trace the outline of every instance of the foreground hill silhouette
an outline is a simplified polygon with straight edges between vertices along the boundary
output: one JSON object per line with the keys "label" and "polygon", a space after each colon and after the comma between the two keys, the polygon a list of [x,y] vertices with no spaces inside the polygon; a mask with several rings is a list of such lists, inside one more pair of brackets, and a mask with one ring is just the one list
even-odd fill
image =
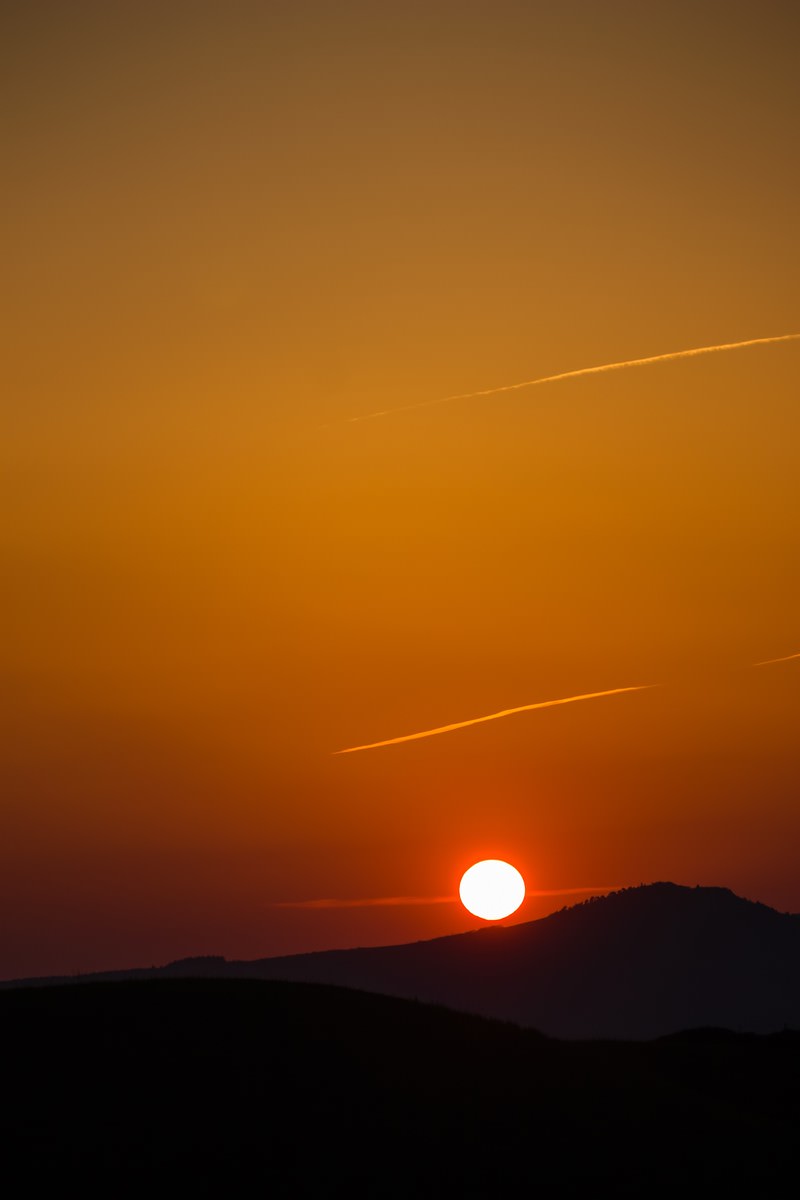
{"label": "foreground hill silhouette", "polygon": [[332,984],[430,1002],[531,1027],[554,1037],[648,1039],[700,1026],[765,1033],[800,1027],[800,918],[740,898],[724,888],[687,888],[664,882],[621,891],[571,907],[535,922],[482,928],[474,932],[405,945],[314,953],[246,962],[227,962],[222,958],[187,959],[154,970],[111,974],[97,978],[141,977],[150,975],[277,979]]}
{"label": "foreground hill silhouette", "polygon": [[44,1188],[90,1195],[236,1195],[434,1197],[522,1194],[648,1196],[721,1194],[723,1188],[764,1196],[784,1196],[795,1162],[799,1102],[800,1034],[786,1033],[763,1037],[706,1031],[645,1043],[558,1042],[529,1031],[422,1004],[338,988],[277,982],[157,979],[8,990],[0,994],[0,1037],[5,1115],[0,1132],[3,1181],[33,1194]]}

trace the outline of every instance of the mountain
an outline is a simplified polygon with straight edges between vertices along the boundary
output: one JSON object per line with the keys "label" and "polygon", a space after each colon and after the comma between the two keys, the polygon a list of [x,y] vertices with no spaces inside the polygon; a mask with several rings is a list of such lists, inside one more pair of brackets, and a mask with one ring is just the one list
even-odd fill
{"label": "mountain", "polygon": [[764,1033],[800,1026],[800,918],[742,899],[725,888],[688,888],[660,882],[596,898],[530,923],[499,927],[407,945],[310,954],[228,965],[231,973],[269,978],[335,984],[421,1000],[518,1023],[561,1038],[652,1038],[690,1028],[709,1026]]}
{"label": "mountain", "polygon": [[2,1175],[8,1194],[64,1192],[74,1181],[82,1197],[143,1195],[421,1198],[539,1194],[557,1198],[589,1194],[638,1197],[739,1193],[784,1198],[796,1168],[796,1132],[800,1114],[800,1033],[763,1037],[706,1031],[649,1042],[562,1042],[526,1030],[437,1007],[341,988],[265,981],[157,978],[149,980],[10,990],[0,993],[0,1059],[3,1065]]}
{"label": "mountain", "polygon": [[589,900],[536,921],[508,926],[488,926],[473,932],[404,945],[323,952],[233,963],[217,958],[183,960],[154,970],[109,974],[95,978],[166,976],[275,979],[336,985],[433,1003],[530,1027],[557,1038],[649,1039],[691,1028],[714,1027],[761,1033],[800,1028],[800,917],[739,898],[727,889],[656,883]]}

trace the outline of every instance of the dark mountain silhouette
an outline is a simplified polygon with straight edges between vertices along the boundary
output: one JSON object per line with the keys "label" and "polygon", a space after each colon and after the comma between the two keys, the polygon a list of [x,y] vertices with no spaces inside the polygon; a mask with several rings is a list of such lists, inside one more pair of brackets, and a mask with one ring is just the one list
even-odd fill
{"label": "dark mountain silhouette", "polygon": [[506,927],[490,927],[471,933],[402,946],[330,952],[230,965],[230,970],[276,978],[344,985],[441,1004],[535,1028],[551,1036],[573,1038],[651,1038],[694,1027],[712,1026],[763,1033],[800,1027],[800,918],[745,900],[722,888],[689,888],[661,882],[590,900],[537,921]]}
{"label": "dark mountain silhouette", "polygon": [[750,1035],[705,1031],[649,1042],[559,1042],[528,1030],[417,1003],[337,987],[271,982],[159,978],[151,980],[9,990],[0,994],[0,1060],[3,1066],[4,1116],[0,1132],[1,1178],[10,1194],[76,1190],[83,1196],[219,1195],[421,1197],[519,1195],[652,1197],[739,1192],[761,1197],[783,1197],[796,1170],[796,1132],[800,1115],[800,1034]]}
{"label": "dark mountain silhouette", "polygon": [[553,1037],[648,1039],[700,1026],[764,1033],[800,1027],[800,918],[738,897],[726,889],[658,883],[624,890],[591,900],[530,923],[488,927],[469,933],[405,945],[325,952],[232,963],[219,958],[183,960],[152,971],[117,973],[97,978],[141,977],[147,975],[276,979],[337,985],[434,1003],[531,1027]]}

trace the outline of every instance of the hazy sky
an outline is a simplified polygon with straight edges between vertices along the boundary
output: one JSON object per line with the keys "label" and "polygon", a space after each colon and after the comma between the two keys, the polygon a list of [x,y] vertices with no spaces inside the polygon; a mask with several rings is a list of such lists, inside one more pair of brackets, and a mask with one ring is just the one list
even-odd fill
{"label": "hazy sky", "polygon": [[[750,663],[800,652],[800,342],[786,342],[592,376],[354,422],[347,418],[615,361],[800,331],[798,6],[788,2],[407,2],[11,2],[2,5],[3,268],[3,796],[0,820],[0,976],[151,963],[198,952],[241,956],[424,937],[475,925],[456,904],[278,908],[289,901],[454,896],[461,872],[478,857],[509,857],[534,891],[622,885],[658,879],[727,885],[752,898],[798,911],[800,659],[756,668]],[[547,700],[644,684],[660,687],[519,714],[439,736],[348,755],[333,752]],[[571,898],[530,898],[515,919],[532,919]]]}

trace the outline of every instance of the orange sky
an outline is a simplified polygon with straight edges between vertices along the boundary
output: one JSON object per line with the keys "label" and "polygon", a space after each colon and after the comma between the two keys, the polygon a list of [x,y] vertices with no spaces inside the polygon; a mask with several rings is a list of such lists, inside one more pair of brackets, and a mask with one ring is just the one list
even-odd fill
{"label": "orange sky", "polygon": [[[0,977],[155,962],[199,952],[240,956],[423,937],[474,925],[455,904],[277,908],[291,901],[455,895],[459,875],[476,857],[509,857],[538,891],[660,880],[723,885],[797,912],[800,659],[754,668],[750,664],[800,652],[800,342],[760,346],[352,421],[347,418],[631,358],[799,331],[797,7],[788,3],[404,3],[138,3],[10,4],[3,6],[4,247],[3,796],[0,818]],[[337,757],[333,752],[555,698],[651,683],[659,688],[541,710],[379,750]],[[519,920],[572,900],[529,898]]]}

